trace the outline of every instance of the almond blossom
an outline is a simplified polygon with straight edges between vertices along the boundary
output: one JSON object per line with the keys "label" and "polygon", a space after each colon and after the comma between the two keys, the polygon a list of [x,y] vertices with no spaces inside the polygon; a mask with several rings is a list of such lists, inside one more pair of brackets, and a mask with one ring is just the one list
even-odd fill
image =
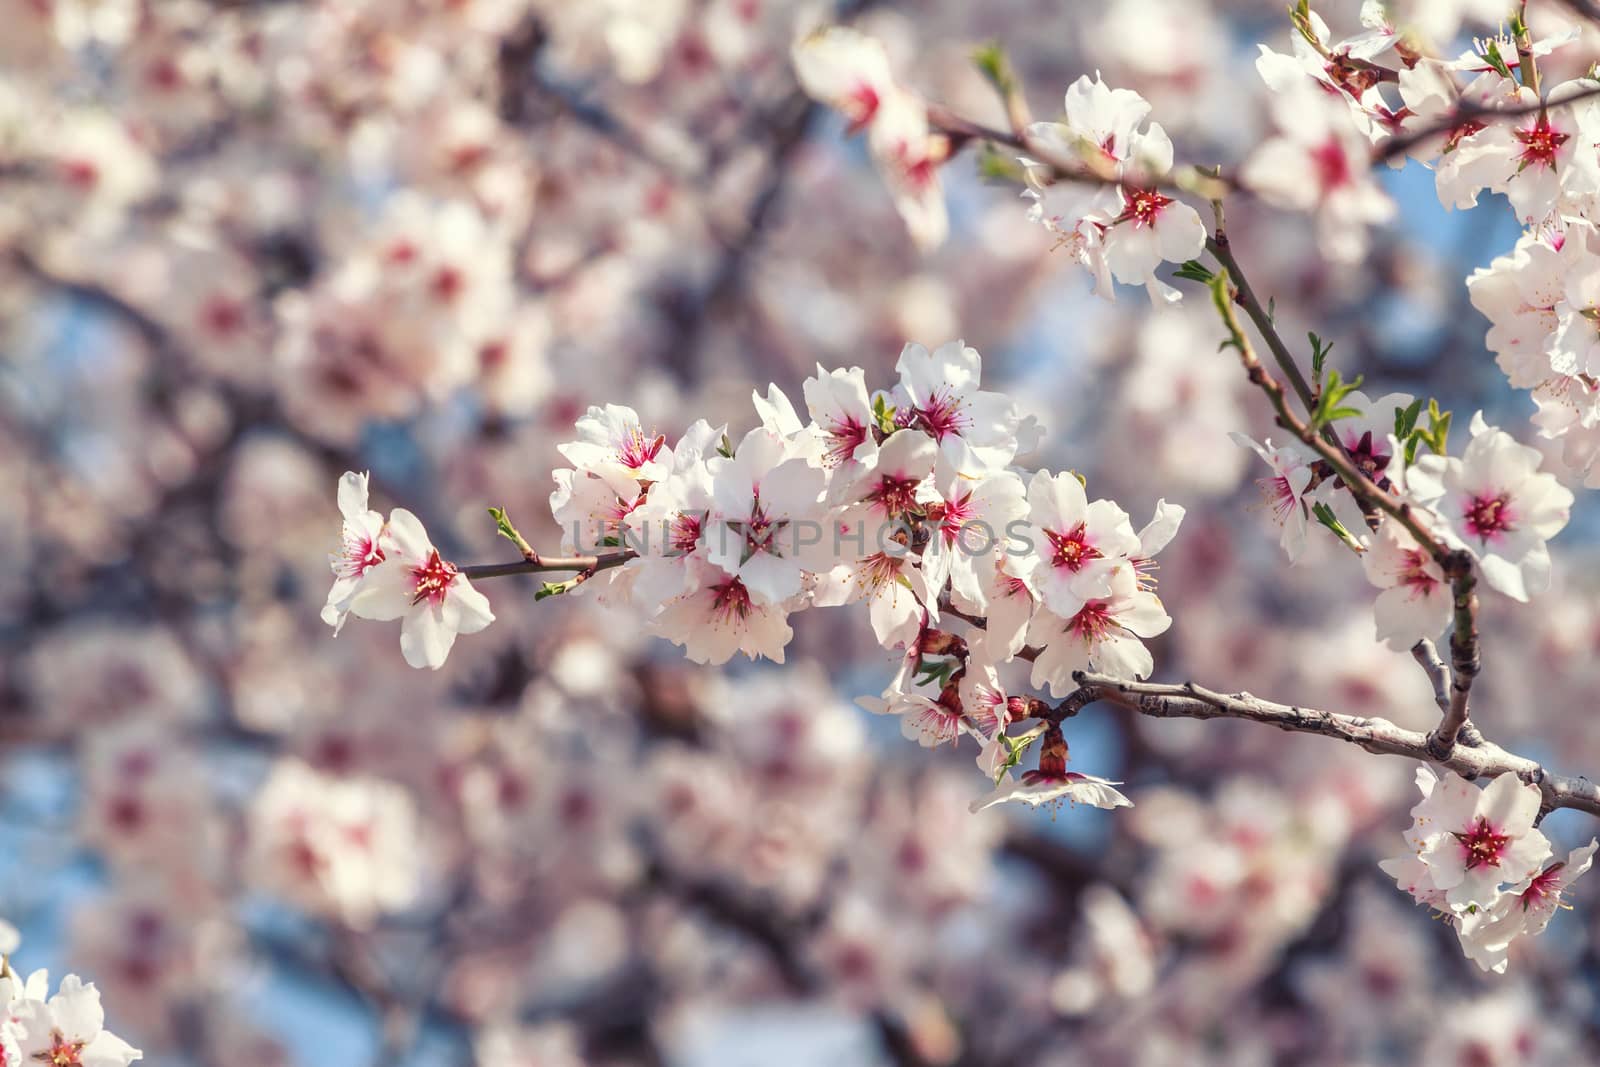
{"label": "almond blossom", "polygon": [[1229,433],[1234,442],[1255,452],[1273,469],[1272,476],[1256,480],[1264,502],[1275,523],[1282,528],[1280,542],[1291,563],[1296,562],[1304,550],[1307,534],[1307,492],[1313,476],[1310,464],[1312,456],[1297,441],[1280,448],[1273,446],[1270,438],[1262,445],[1240,433]]}
{"label": "almond blossom", "polygon": [[1025,577],[1044,605],[1060,617],[1074,616],[1089,598],[1106,595],[1112,588],[1112,576],[1141,547],[1125,511],[1108,499],[1089,502],[1083,484],[1075,474],[1039,471],[1029,481],[1027,497],[1031,554],[1008,557],[1007,564],[1018,577]]}
{"label": "almond blossom", "polygon": [[[732,459],[720,459],[712,475],[713,505],[705,532],[709,560],[740,581],[740,588],[766,604],[777,604],[798,594],[807,568],[804,561],[806,545],[820,542],[821,500],[825,484],[824,474],[799,457],[790,458],[785,442],[762,427],[749,432],[736,448]],[[807,538],[808,528],[815,533],[815,540]]]}
{"label": "almond blossom", "polygon": [[933,481],[935,499],[925,502],[925,509],[935,528],[923,556],[931,596],[937,598],[947,584],[963,603],[981,613],[988,613],[985,566],[1010,533],[1027,516],[1026,492],[1021,478],[1013,471],[987,472],[965,451],[946,450],[939,455]]}
{"label": "almond blossom", "polygon": [[[1117,181],[1114,196],[1050,177],[1049,169],[1025,157],[1022,161],[1028,173],[1034,218],[1065,237],[1078,256],[1098,277],[1102,270],[1122,283],[1145,285],[1153,302],[1172,303],[1181,298],[1177,290],[1157,279],[1155,272],[1162,262],[1183,262],[1201,253],[1206,235],[1197,211],[1160,189],[1172,168],[1173,146],[1164,129],[1154,121],[1142,130],[1151,105],[1135,91],[1110,88],[1097,76],[1080,78],[1066,91],[1064,123],[1036,123],[1027,130],[1029,142],[1046,149],[1054,159],[1087,158]],[[1109,285],[1101,283],[1096,290],[1110,297]]]}
{"label": "almond blossom", "polygon": [[382,544],[386,524],[381,514],[368,508],[368,475],[348,472],[341,477],[338,487],[338,504],[343,517],[340,551],[329,556],[335,579],[321,618],[339,632],[371,569],[386,560]]}
{"label": "almond blossom", "polygon": [[1563,898],[1574,882],[1589,870],[1600,842],[1592,840],[1589,844],[1570,851],[1565,859],[1545,866],[1502,894],[1494,906],[1485,913],[1486,920],[1476,934],[1477,941],[1484,946],[1487,959],[1477,960],[1488,970],[1503,970],[1505,951],[1520,937],[1534,937],[1542,934],[1558,910],[1565,906]]}
{"label": "almond blossom", "polygon": [[1006,466],[1020,451],[1029,451],[1037,436],[1027,432],[1014,402],[1003,394],[979,389],[983,359],[977,350],[956,339],[931,350],[915,342],[905,345],[895,366],[900,381],[893,393],[897,424],[912,424],[932,436],[942,447],[953,448],[963,443],[977,461],[995,469]]}
{"label": "almond blossom", "polygon": [[663,436],[647,434],[642,428],[638,414],[631,408],[620,405],[594,406],[576,423],[579,440],[558,446],[562,455],[578,469],[602,477],[621,494],[628,493],[631,483],[659,481],[672,470],[672,450],[667,447]]}
{"label": "almond blossom", "polygon": [[1424,886],[1444,893],[1444,902],[1452,911],[1485,910],[1494,902],[1503,884],[1519,882],[1535,873],[1552,849],[1548,840],[1535,826],[1541,800],[1538,788],[1521,782],[1514,774],[1501,774],[1483,788],[1447,771],[1413,810],[1418,859],[1426,869]]}
{"label": "almond blossom", "polygon": [[861,132],[872,123],[884,98],[895,90],[887,53],[879,41],[846,27],[828,26],[818,29],[797,40],[791,51],[797,77],[808,94],[841,112],[849,120],[851,133]]}
{"label": "almond blossom", "polygon": [[402,620],[400,647],[408,665],[436,669],[443,665],[459,633],[472,634],[484,629],[495,619],[486,596],[477,591],[453,563],[445,560],[433,545],[420,521],[409,511],[400,507],[391,513],[382,545],[386,558],[366,573],[361,595],[350,607],[357,616],[377,621]]}
{"label": "almond blossom", "polygon": [[783,603],[754,595],[743,579],[716,566],[690,558],[685,592],[666,602],[650,624],[655,632],[684,647],[687,657],[698,663],[723,664],[738,651],[750,658],[765,657],[781,664],[784,660],[784,650],[794,634],[787,621],[788,611]]}
{"label": "almond blossom", "polygon": [[864,372],[859,368],[825,370],[819,363],[816,376],[807,379],[803,386],[804,398],[817,433],[823,439],[826,464],[842,469],[837,483],[849,486],[857,473],[873,464],[879,445],[874,432],[876,421],[867,391]]}
{"label": "almond blossom", "polygon": [[1432,455],[1420,455],[1406,477],[1413,492],[1443,518],[1446,531],[1476,557],[1490,586],[1520,602],[1548,588],[1550,580],[1550,557],[1546,542],[1566,525],[1574,497],[1553,475],[1538,471],[1542,458],[1537,450],[1518,444],[1507,432],[1489,426],[1478,412],[1471,423],[1472,439],[1460,458]]}
{"label": "almond blossom", "polygon": [[1156,594],[1140,587],[1132,566],[1125,563],[1111,572],[1106,593],[1089,597],[1075,613],[1065,617],[1048,608],[1035,615],[1028,631],[1028,641],[1042,649],[1033,664],[1030,682],[1035,688],[1047,686],[1053,696],[1064,697],[1075,688],[1074,671],[1099,670],[1116,676],[1143,679],[1153,671],[1153,658],[1141,639],[1158,637],[1173,623]]}
{"label": "almond blossom", "polygon": [[104,1029],[104,1015],[98,991],[93,983],[85,984],[74,974],[62,979],[58,992],[46,1001],[29,999],[12,1008],[15,1020],[15,1040],[20,1062],[38,1061],[56,1067],[123,1067],[143,1058],[142,1052]]}
{"label": "almond blossom", "polygon": [[647,498],[618,517],[621,541],[639,554],[625,565],[633,572],[632,596],[645,603],[664,603],[685,590],[690,557],[705,559],[704,525],[713,505],[711,471],[708,462],[725,434],[725,427],[712,428],[703,418],[692,425],[674,447],[671,473],[651,486]]}
{"label": "almond blossom", "polygon": [[1453,592],[1444,571],[1424,546],[1418,545],[1410,533],[1394,519],[1386,518],[1369,542],[1361,561],[1369,581],[1382,591],[1375,602],[1376,637],[1397,651],[1409,649],[1420,640],[1435,638],[1450,624],[1453,608]]}

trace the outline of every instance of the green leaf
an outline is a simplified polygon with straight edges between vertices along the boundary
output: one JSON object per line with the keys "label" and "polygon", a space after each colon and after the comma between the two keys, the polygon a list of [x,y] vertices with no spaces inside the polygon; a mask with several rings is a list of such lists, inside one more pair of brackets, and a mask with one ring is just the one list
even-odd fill
{"label": "green leaf", "polygon": [[1404,441],[1405,460],[1408,465],[1413,462],[1420,448],[1425,444],[1433,454],[1444,455],[1447,451],[1449,430],[1453,416],[1452,412],[1441,410],[1435,400],[1430,398],[1428,402],[1429,425],[1426,429],[1414,425]]}
{"label": "green leaf", "polygon": [[1316,502],[1312,508],[1312,512],[1317,521],[1334,533],[1340,540],[1357,553],[1361,553],[1366,550],[1336,517],[1330,505],[1323,502]]}
{"label": "green leaf", "polygon": [[577,584],[576,579],[569,579],[562,582],[544,582],[535,593],[535,600],[540,601],[547,598],[564,594]]}
{"label": "green leaf", "polygon": [[1499,52],[1498,44],[1495,40],[1491,39],[1486,42],[1483,57],[1495,71],[1508,80],[1514,78],[1506,61]]}
{"label": "green leaf", "polygon": [[1313,429],[1319,429],[1339,419],[1362,415],[1361,409],[1343,406],[1342,402],[1362,385],[1363,377],[1359,375],[1352,381],[1346,383],[1336,369],[1329,371],[1324,385],[1317,399],[1317,406],[1312,415],[1311,423]]}
{"label": "green leaf", "polygon": [[1209,284],[1214,276],[1213,272],[1196,260],[1191,259],[1184,262],[1174,273],[1177,278],[1194,281],[1204,284]]}
{"label": "green leaf", "polygon": [[524,543],[522,537],[511,522],[505,510],[497,507],[491,507],[487,509],[489,514],[496,524],[498,534],[520,545]]}
{"label": "green leaf", "polygon": [[717,454],[725,458],[733,458],[734,453],[732,443],[727,433],[724,433],[718,446],[717,450]]}
{"label": "green leaf", "polygon": [[1016,89],[1016,80],[1013,70],[1001,44],[997,41],[991,41],[977,47],[972,54],[972,60],[979,71],[1002,97],[1012,92]]}
{"label": "green leaf", "polygon": [[1397,440],[1404,441],[1411,435],[1422,409],[1423,399],[1419,397],[1407,408],[1395,408],[1395,416],[1394,433]]}
{"label": "green leaf", "polygon": [[1312,363],[1313,377],[1319,381],[1322,380],[1324,367],[1328,355],[1331,351],[1332,343],[1324,344],[1320,337],[1314,332],[1308,332],[1308,338],[1313,350]]}
{"label": "green leaf", "polygon": [[1020,162],[1015,156],[1001,152],[992,145],[986,143],[976,156],[977,173],[981,180],[991,183],[1024,184],[1026,180],[1025,170]]}
{"label": "green leaf", "polygon": [[888,404],[884,393],[879,393],[873,399],[873,411],[879,431],[887,436],[896,430],[895,421],[896,410],[894,406]]}

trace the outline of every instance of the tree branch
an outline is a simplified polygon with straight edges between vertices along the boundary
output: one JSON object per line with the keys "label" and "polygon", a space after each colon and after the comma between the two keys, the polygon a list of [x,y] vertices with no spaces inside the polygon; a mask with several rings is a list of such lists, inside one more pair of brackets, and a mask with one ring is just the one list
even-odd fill
{"label": "tree branch", "polygon": [[1088,705],[1102,700],[1150,717],[1207,719],[1234,718],[1260,722],[1287,731],[1317,734],[1356,745],[1372,753],[1404,756],[1424,763],[1437,764],[1470,779],[1516,774],[1521,780],[1540,787],[1544,811],[1571,807],[1600,817],[1600,787],[1584,779],[1548,774],[1539,763],[1486,742],[1476,747],[1458,746],[1444,759],[1433,754],[1428,735],[1400,727],[1384,718],[1363,717],[1270,702],[1247,693],[1223,694],[1189,683],[1177,684],[1144,683],[1080,671],[1073,674],[1080,687],[1050,712],[1053,722],[1072,716]]}
{"label": "tree branch", "polygon": [[[1207,243],[1226,272],[1213,283],[1214,303],[1238,351],[1249,380],[1267,395],[1277,415],[1277,422],[1332,467],[1366,512],[1382,511],[1400,523],[1420,546],[1424,546],[1451,582],[1454,605],[1451,644],[1454,673],[1450,703],[1440,727],[1431,735],[1438,758],[1447,757],[1469,719],[1468,695],[1480,667],[1478,646],[1476,582],[1471,555],[1440,540],[1417,515],[1410,503],[1382,488],[1356,466],[1337,443],[1320,434],[1293,411],[1280,384],[1262,366],[1232,307],[1236,301],[1250,313],[1252,304],[1243,298],[1249,287],[1242,277],[1234,274],[1238,264],[1227,253],[1226,234],[1220,233]],[[1286,350],[1269,315],[1252,316],[1252,320],[1272,351]],[[1233,300],[1227,299],[1230,291],[1238,294]]]}

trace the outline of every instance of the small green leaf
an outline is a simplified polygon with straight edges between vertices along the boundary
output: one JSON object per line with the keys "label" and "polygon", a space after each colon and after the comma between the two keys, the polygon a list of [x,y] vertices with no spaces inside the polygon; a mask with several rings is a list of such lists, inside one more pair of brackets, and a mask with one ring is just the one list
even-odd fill
{"label": "small green leaf", "polygon": [[1308,332],[1308,339],[1313,349],[1312,362],[1313,377],[1319,381],[1323,379],[1323,372],[1327,357],[1333,347],[1331,343],[1324,344],[1320,337],[1315,332]]}
{"label": "small green leaf", "polygon": [[1204,284],[1209,284],[1214,276],[1213,272],[1196,260],[1191,259],[1184,262],[1174,273],[1177,278],[1194,281]]}
{"label": "small green leaf", "polygon": [[1422,409],[1423,399],[1418,397],[1408,408],[1395,408],[1395,426],[1394,433],[1397,440],[1404,441],[1411,435]]}
{"label": "small green leaf", "polygon": [[1496,41],[1491,39],[1486,42],[1484,50],[1483,57],[1496,72],[1506,79],[1512,79],[1513,76],[1506,61],[1501,55]]}
{"label": "small green leaf", "polygon": [[717,454],[725,458],[733,458],[734,453],[732,443],[727,433],[723,433],[717,449]]}
{"label": "small green leaf", "polygon": [[1009,61],[999,41],[991,41],[977,47],[972,54],[972,60],[979,71],[998,93],[1005,96],[1016,89],[1016,79]]}
{"label": "small green leaf", "polygon": [[1362,415],[1361,409],[1342,405],[1343,401],[1360,387],[1364,378],[1359,375],[1351,382],[1345,382],[1337,369],[1328,371],[1326,381],[1317,399],[1317,406],[1311,418],[1312,429],[1319,429],[1337,420]]}
{"label": "small green leaf", "polygon": [[547,598],[564,594],[576,584],[576,579],[569,579],[562,582],[544,582],[535,593],[535,600],[540,601]]}
{"label": "small green leaf", "polygon": [[1022,165],[1015,156],[1001,152],[992,145],[986,143],[976,157],[977,172],[980,179],[988,183],[1025,184],[1026,174]]}
{"label": "small green leaf", "polygon": [[1361,553],[1366,550],[1336,517],[1330,505],[1323,502],[1316,502],[1312,508],[1313,516],[1325,527],[1335,534],[1340,540],[1357,553]]}

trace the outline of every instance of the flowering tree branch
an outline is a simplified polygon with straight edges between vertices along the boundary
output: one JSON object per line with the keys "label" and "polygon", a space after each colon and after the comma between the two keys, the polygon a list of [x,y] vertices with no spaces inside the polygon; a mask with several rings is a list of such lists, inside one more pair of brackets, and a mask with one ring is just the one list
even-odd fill
{"label": "flowering tree branch", "polygon": [[1235,302],[1255,311],[1251,319],[1285,367],[1295,366],[1271,319],[1252,296],[1247,302],[1248,285],[1230,273],[1239,267],[1228,251],[1225,232],[1221,232],[1208,243],[1225,270],[1212,279],[1213,302],[1230,335],[1229,344],[1238,351],[1249,380],[1266,394],[1276,414],[1278,424],[1293,433],[1297,439],[1331,467],[1368,514],[1381,511],[1399,522],[1420,546],[1424,546],[1451,582],[1453,608],[1451,645],[1453,673],[1449,704],[1439,727],[1428,738],[1437,758],[1448,758],[1469,718],[1469,693],[1479,669],[1476,584],[1471,555],[1440,540],[1419,517],[1411,505],[1375,483],[1329,435],[1320,434],[1293,410],[1281,385],[1264,369],[1233,311]]}

